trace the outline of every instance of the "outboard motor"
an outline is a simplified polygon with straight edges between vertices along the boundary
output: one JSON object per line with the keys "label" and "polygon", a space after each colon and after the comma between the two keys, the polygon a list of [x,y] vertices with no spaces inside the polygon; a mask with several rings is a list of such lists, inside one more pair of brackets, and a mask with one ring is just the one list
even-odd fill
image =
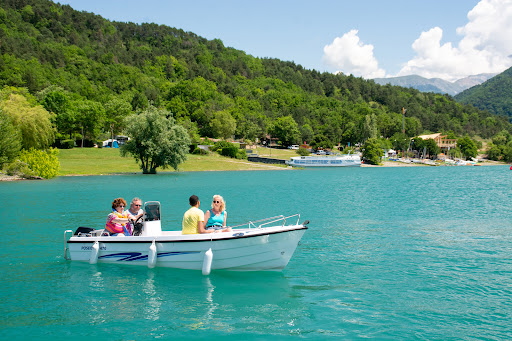
{"label": "outboard motor", "polygon": [[160,202],[154,201],[149,201],[144,204],[143,225],[142,236],[158,236],[162,234],[161,225],[161,207]]}

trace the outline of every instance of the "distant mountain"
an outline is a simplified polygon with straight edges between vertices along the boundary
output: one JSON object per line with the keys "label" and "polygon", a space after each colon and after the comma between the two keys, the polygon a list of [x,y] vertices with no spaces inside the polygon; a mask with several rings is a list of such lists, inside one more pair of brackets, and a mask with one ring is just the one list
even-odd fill
{"label": "distant mountain", "polygon": [[497,74],[492,74],[482,74],[470,76],[453,82],[446,81],[438,78],[433,78],[429,79],[416,75],[386,78],[375,78],[374,81],[379,84],[383,85],[387,84],[405,87],[408,88],[414,88],[420,91],[424,92],[445,93],[453,96],[469,88],[482,83],[495,76]]}
{"label": "distant mountain", "polygon": [[500,74],[488,80],[482,84],[475,86],[464,91],[455,96],[455,100],[464,104],[470,104],[482,110],[487,110],[492,113],[499,115],[507,116],[512,118],[512,67]]}

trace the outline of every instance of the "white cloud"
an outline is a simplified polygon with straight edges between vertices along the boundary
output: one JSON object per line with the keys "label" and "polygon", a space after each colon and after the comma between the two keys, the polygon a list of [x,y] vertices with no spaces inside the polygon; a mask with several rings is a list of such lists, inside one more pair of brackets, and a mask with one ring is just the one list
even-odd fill
{"label": "white cloud", "polygon": [[468,23],[463,27],[457,28],[457,33],[464,36],[456,47],[449,42],[441,45],[443,32],[441,28],[436,27],[422,33],[418,39],[412,44],[412,48],[416,52],[416,56],[406,63],[397,76],[416,74],[429,78],[440,78],[452,81],[471,75],[483,73],[499,73],[512,66],[512,38],[512,0],[481,0],[468,14]]}
{"label": "white cloud", "polygon": [[346,74],[352,74],[356,76],[361,76],[365,78],[371,78],[384,77],[385,71],[378,67],[378,63],[373,54],[373,45],[366,45],[362,43],[357,35],[359,30],[352,30],[341,37],[335,38],[332,44],[324,46],[324,51],[323,62],[327,65],[337,70],[337,72],[342,72]]}
{"label": "white cloud", "polygon": [[[463,37],[457,45],[451,42],[441,43],[444,31],[438,26],[422,33],[411,45],[416,55],[403,65],[402,69],[394,76],[419,75],[428,78],[438,78],[453,81],[472,75],[483,73],[500,73],[512,66],[512,11],[512,0],[481,0],[467,15],[468,21],[466,25],[458,28],[457,33]],[[373,45],[363,43],[358,36],[358,30],[352,30],[341,37],[335,38],[331,44],[324,47],[323,63],[339,72],[368,78],[389,77],[383,69],[379,68],[377,59],[373,55]]]}

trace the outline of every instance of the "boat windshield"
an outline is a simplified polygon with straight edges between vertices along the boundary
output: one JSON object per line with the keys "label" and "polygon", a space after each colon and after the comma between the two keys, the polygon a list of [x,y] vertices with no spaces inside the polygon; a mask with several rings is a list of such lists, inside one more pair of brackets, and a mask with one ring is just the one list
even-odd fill
{"label": "boat windshield", "polygon": [[144,203],[144,220],[147,221],[157,221],[161,220],[160,211],[161,213],[160,207],[160,203],[158,202],[153,201],[149,202]]}

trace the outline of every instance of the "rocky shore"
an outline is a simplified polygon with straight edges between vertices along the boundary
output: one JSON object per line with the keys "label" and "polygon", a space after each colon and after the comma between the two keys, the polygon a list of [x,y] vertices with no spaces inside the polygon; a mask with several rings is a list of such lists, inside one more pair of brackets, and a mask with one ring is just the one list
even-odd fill
{"label": "rocky shore", "polygon": [[18,176],[10,176],[0,172],[0,181],[11,181],[22,180],[24,179]]}

